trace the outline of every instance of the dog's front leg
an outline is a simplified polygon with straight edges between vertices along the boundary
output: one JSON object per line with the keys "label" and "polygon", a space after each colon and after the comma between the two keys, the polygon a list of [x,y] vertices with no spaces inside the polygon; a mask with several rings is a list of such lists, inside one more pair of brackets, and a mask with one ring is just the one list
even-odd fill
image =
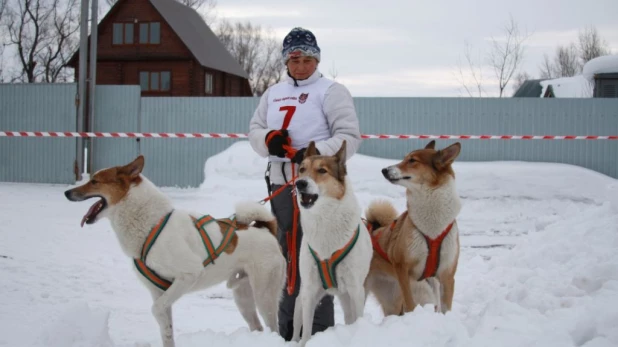
{"label": "dog's front leg", "polygon": [[164,347],[175,347],[173,332],[172,309],[173,303],[178,300],[181,296],[185,294],[187,290],[193,286],[197,280],[198,275],[194,274],[183,274],[176,277],[172,285],[162,294],[154,300],[152,308],[152,313],[159,325],[162,340]]}
{"label": "dog's front leg", "polygon": [[292,341],[298,342],[300,340],[300,336],[302,324],[302,289],[298,295],[295,301],[294,311],[293,324],[293,334]]}
{"label": "dog's front leg", "polygon": [[304,347],[312,335],[312,330],[314,317],[315,313],[315,309],[318,303],[325,293],[323,289],[320,287],[310,285],[306,285],[303,289],[302,284],[301,285],[302,295],[300,295],[302,307],[302,337],[299,346]]}
{"label": "dog's front leg", "polygon": [[395,267],[404,302],[404,312],[410,312],[414,309],[415,305],[412,295],[410,284],[410,280],[409,269],[406,263],[402,263],[404,264],[399,264]]}

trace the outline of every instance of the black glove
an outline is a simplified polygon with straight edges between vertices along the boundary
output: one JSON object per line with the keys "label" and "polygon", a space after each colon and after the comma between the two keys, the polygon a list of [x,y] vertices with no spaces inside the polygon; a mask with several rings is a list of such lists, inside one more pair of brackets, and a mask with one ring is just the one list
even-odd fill
{"label": "black glove", "polygon": [[265,140],[266,145],[268,148],[269,154],[283,158],[286,154],[286,150],[282,147],[285,145],[290,145],[290,139],[288,136],[288,132],[285,128],[280,130],[272,130],[266,135]]}
{"label": "black glove", "polygon": [[[294,163],[298,165],[303,161],[305,152],[306,152],[306,148],[301,148],[303,149],[298,150],[294,156],[291,160]],[[320,155],[320,153],[318,149],[316,147],[315,149],[317,155]]]}

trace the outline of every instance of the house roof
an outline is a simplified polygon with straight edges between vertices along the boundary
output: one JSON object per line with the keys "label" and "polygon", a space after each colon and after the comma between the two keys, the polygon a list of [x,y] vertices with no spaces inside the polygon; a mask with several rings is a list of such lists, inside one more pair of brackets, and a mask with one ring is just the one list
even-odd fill
{"label": "house roof", "polygon": [[[248,79],[249,77],[246,71],[243,70],[240,65],[205,22],[199,14],[193,9],[180,3],[175,0],[149,0],[150,2],[161,15],[202,66],[221,71]],[[103,23],[114,9],[121,5],[124,0],[119,0],[113,6],[99,24]],[[79,48],[74,54],[69,61],[70,66],[76,66],[79,50]]]}
{"label": "house roof", "polygon": [[551,87],[553,96],[559,98],[589,98],[593,97],[594,84],[582,75],[576,75],[571,77],[564,77],[546,80],[541,82],[543,89],[541,96],[544,97],[548,88]]}
{"label": "house roof", "polygon": [[513,95],[513,97],[540,97],[543,88],[540,82],[544,79],[535,79],[533,80],[526,80],[518,89]]}
{"label": "house roof", "polygon": [[239,64],[201,17],[195,10],[174,0],[149,0],[164,18],[192,53],[199,62],[203,66],[222,71],[245,78],[249,77]]}

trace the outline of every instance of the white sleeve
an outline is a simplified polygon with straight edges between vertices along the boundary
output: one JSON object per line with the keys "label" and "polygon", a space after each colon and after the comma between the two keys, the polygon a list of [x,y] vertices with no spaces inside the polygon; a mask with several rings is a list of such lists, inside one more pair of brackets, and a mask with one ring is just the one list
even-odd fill
{"label": "white sleeve", "polygon": [[248,134],[251,146],[257,154],[263,157],[269,156],[268,149],[265,143],[265,137],[270,130],[267,126],[268,90],[266,90],[262,96],[253,116],[250,121],[249,130],[249,134]]}
{"label": "white sleeve", "polygon": [[352,97],[350,93],[346,87],[340,83],[334,82],[328,89],[325,94],[323,106],[323,111],[326,117],[331,133],[331,138],[327,140],[316,142],[316,147],[322,155],[334,155],[340,148],[343,140],[346,140],[346,160],[355,154],[358,150],[362,141],[359,127],[359,123]]}

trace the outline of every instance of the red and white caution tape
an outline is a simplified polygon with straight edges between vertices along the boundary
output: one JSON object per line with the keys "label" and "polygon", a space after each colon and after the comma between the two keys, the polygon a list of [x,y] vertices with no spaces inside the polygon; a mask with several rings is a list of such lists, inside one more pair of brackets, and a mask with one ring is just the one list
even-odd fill
{"label": "red and white caution tape", "polygon": [[[98,138],[248,138],[248,134],[240,133],[144,133],[122,132],[60,132],[0,131],[0,137],[62,137],[71,138],[75,137]],[[365,139],[455,139],[504,140],[618,140],[618,135],[603,136],[597,135],[412,135],[364,134],[360,136]]]}

